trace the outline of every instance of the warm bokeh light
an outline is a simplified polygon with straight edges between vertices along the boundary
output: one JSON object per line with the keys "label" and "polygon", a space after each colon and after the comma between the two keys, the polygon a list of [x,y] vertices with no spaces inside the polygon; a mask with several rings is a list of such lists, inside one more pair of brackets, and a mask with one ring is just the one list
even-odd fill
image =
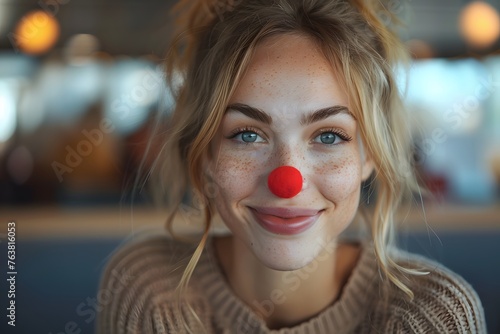
{"label": "warm bokeh light", "polygon": [[43,54],[52,48],[56,43],[60,33],[59,24],[55,18],[44,11],[39,10],[30,12],[27,14],[19,21],[15,31],[14,40],[16,47],[26,53],[33,54]]}
{"label": "warm bokeh light", "polygon": [[497,10],[490,5],[482,1],[474,1],[465,7],[462,12],[460,18],[460,27],[462,34],[466,39],[467,43],[475,47],[483,48],[491,46],[498,38],[500,34],[500,20]]}

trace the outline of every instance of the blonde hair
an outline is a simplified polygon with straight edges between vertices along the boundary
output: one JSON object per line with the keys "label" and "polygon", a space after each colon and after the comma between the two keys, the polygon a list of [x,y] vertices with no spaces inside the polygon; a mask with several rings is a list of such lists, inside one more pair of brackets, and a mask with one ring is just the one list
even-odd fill
{"label": "blonde hair", "polygon": [[352,111],[358,120],[361,138],[367,155],[371,157],[375,165],[374,183],[377,194],[370,221],[370,226],[377,259],[383,274],[411,298],[414,294],[403,281],[404,273],[419,274],[419,272],[399,266],[391,257],[387,247],[394,242],[394,214],[404,195],[418,188],[414,173],[411,169],[410,132],[404,122],[405,115],[400,95],[395,80],[394,67],[407,59],[405,50],[397,37],[377,16],[378,11],[387,12],[379,1],[347,0],[252,0],[202,1],[182,0],[174,7],[176,30],[166,60],[166,73],[171,87],[174,87],[175,107],[170,123],[169,133],[153,168],[154,175],[159,177],[155,184],[164,185],[163,197],[171,211],[166,225],[171,232],[173,218],[187,193],[197,197],[204,212],[205,232],[183,275],[178,290],[180,296],[185,290],[207,240],[214,209],[206,190],[207,182],[203,172],[203,163],[210,154],[209,146],[221,122],[229,100],[242,77],[255,49],[264,38],[281,34],[297,33],[308,36],[317,42],[326,57],[340,74],[349,97]]}

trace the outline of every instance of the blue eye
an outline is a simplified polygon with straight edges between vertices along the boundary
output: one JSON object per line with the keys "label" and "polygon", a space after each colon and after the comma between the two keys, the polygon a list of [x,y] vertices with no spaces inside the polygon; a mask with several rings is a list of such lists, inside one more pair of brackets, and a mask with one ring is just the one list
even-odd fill
{"label": "blue eye", "polygon": [[325,132],[318,136],[319,137],[321,142],[325,144],[334,144],[338,136],[335,134],[331,132]]}
{"label": "blue eye", "polygon": [[259,134],[254,131],[244,130],[238,130],[229,138],[231,138],[244,143],[254,143],[263,142],[265,141]]}
{"label": "blue eye", "polygon": [[241,136],[242,141],[247,142],[255,142],[257,140],[258,136],[256,133],[252,132],[243,132],[242,131]]}
{"label": "blue eye", "polygon": [[317,143],[328,145],[335,145],[339,144],[343,142],[349,142],[353,139],[348,134],[341,130],[333,129],[326,129],[321,133],[314,138],[314,142]]}
{"label": "blue eye", "polygon": [[314,140],[314,142],[319,143],[330,145],[338,143],[338,142],[343,140],[340,135],[337,134],[331,131],[326,131],[328,132],[324,132],[317,136]]}

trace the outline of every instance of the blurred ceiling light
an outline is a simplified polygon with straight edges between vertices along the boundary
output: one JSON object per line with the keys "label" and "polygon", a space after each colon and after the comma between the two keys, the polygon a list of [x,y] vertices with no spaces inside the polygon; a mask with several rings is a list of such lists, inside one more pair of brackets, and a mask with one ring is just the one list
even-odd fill
{"label": "blurred ceiling light", "polygon": [[30,82],[25,85],[23,92],[20,96],[18,110],[18,128],[21,134],[30,133],[36,130],[42,123],[46,115],[44,95],[42,91],[34,83]]}
{"label": "blurred ceiling light", "polygon": [[56,19],[51,15],[41,10],[39,10],[30,12],[20,19],[16,27],[15,32],[11,37],[11,42],[15,44],[15,47],[26,53],[37,55],[45,53],[53,47],[57,41],[60,33],[60,28]]}
{"label": "blurred ceiling light", "polygon": [[157,71],[153,64],[142,60],[120,60],[112,69],[109,77],[108,90],[105,99],[105,114],[116,127],[118,134],[127,135],[137,130],[146,120],[149,114],[150,109],[159,102],[161,92],[164,91],[164,81],[161,72]]}
{"label": "blurred ceiling light", "polygon": [[90,34],[78,34],[71,37],[66,46],[64,50],[64,54],[68,62],[75,64],[84,62],[91,58],[95,52],[99,50],[99,43],[98,39],[94,36]]}
{"label": "blurred ceiling light", "polygon": [[489,75],[485,66],[480,62],[474,59],[456,60],[452,61],[443,59],[428,59],[412,63],[409,74],[408,90],[404,100],[412,112],[416,113],[423,123],[422,124],[432,130],[438,128],[443,130],[447,133],[455,135],[461,135],[478,130],[484,117],[485,103],[491,94],[491,87],[485,86]]}
{"label": "blurred ceiling light", "polygon": [[[43,103],[43,112],[46,122],[68,125],[74,124],[83,116],[90,107],[98,102],[102,95],[104,82],[105,69],[100,64],[89,61],[76,66],[72,65],[65,65],[59,62],[49,63],[44,64],[39,73],[35,83],[35,88],[40,96],[40,100],[32,100],[33,103]],[[27,109],[29,113],[39,112],[36,107],[33,109]]]}
{"label": "blurred ceiling light", "polygon": [[5,142],[13,135],[16,127],[16,107],[13,95],[9,86],[4,82],[0,81],[0,143]]}
{"label": "blurred ceiling light", "polygon": [[500,34],[500,19],[498,13],[494,7],[482,1],[474,1],[464,7],[460,16],[460,27],[462,34],[468,43],[474,47],[483,48],[491,46],[498,38]]}

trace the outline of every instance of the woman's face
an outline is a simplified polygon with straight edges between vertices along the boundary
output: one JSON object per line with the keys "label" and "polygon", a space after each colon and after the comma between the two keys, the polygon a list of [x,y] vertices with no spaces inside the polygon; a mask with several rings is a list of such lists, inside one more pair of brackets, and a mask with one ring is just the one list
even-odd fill
{"label": "woman's face", "polygon": [[[209,174],[218,187],[217,194],[213,200],[222,219],[237,239],[245,244],[262,263],[271,268],[279,270],[294,270],[302,267],[314,259],[325,244],[338,236],[351,222],[358,207],[361,182],[369,176],[373,169],[371,161],[363,156],[357,123],[350,111],[347,95],[341,88],[337,75],[314,42],[307,37],[296,35],[283,35],[267,39],[257,48],[246,73],[232,97],[216,137],[212,143],[213,158],[209,163]],[[292,198],[282,198],[273,194],[268,187],[268,176],[276,168],[285,165],[293,166],[301,172],[304,181],[302,191]],[[293,225],[297,219],[289,219],[290,214],[300,216],[299,221],[306,220],[306,224]],[[301,212],[296,209],[311,210]]]}

